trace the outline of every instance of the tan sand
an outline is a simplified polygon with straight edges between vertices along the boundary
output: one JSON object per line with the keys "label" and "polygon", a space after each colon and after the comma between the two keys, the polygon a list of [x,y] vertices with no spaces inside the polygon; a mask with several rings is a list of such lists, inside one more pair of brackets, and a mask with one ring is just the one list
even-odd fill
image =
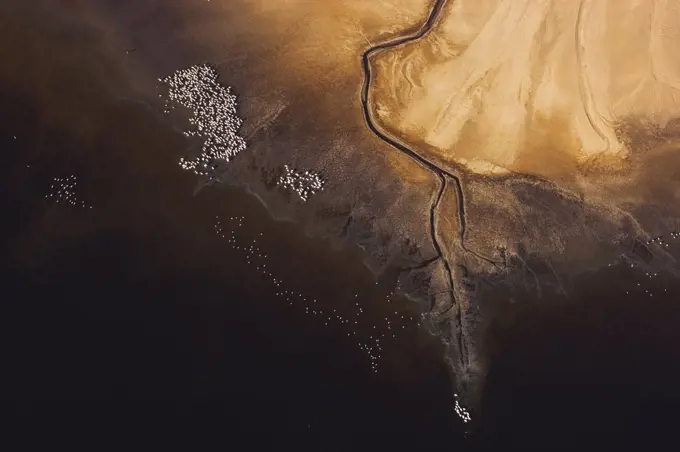
{"label": "tan sand", "polygon": [[498,174],[505,170],[551,176],[606,157],[607,165],[615,164],[628,156],[631,150],[616,132],[618,124],[632,119],[661,127],[680,114],[680,2],[672,0],[459,0],[447,4],[440,19],[427,37],[417,42],[383,52],[377,57],[376,114],[389,130],[425,144],[424,148],[453,163],[463,164],[475,172]]}

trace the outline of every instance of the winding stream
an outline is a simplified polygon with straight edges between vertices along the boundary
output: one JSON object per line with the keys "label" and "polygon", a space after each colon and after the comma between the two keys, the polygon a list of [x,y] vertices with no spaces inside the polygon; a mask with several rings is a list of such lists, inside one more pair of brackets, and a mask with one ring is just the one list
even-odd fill
{"label": "winding stream", "polygon": [[454,285],[451,267],[449,261],[442,251],[437,232],[437,209],[447,187],[447,177],[453,180],[457,195],[461,244],[464,239],[466,225],[465,220],[465,207],[460,178],[435,164],[381,130],[374,120],[369,105],[369,99],[371,80],[371,57],[380,51],[418,40],[427,34],[437,19],[447,0],[435,0],[426,21],[416,32],[393,39],[370,47],[362,55],[363,84],[361,94],[362,109],[365,121],[370,130],[379,138],[397,150],[403,153],[420,165],[436,175],[440,182],[440,186],[436,197],[430,208],[430,233],[433,245],[439,258],[443,262],[449,283],[451,300],[452,304],[449,310],[455,306],[454,325],[460,356],[460,364],[464,367],[468,360],[467,348],[463,339],[461,312],[454,294]]}

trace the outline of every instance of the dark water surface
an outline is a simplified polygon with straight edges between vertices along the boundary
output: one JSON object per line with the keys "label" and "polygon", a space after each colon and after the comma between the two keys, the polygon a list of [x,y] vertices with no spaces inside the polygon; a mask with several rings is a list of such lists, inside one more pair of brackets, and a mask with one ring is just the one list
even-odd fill
{"label": "dark water surface", "polygon": [[674,277],[661,273],[651,277],[626,265],[614,265],[597,272],[584,274],[570,284],[569,297],[547,293],[540,300],[528,293],[515,297],[516,305],[504,304],[505,308],[497,312],[488,337],[491,365],[483,402],[484,418],[478,434],[496,449],[512,444],[576,448],[594,446],[607,450],[630,450],[641,447],[661,446],[674,437],[680,391],[676,385],[680,374],[680,359],[678,323],[680,319],[680,286]]}

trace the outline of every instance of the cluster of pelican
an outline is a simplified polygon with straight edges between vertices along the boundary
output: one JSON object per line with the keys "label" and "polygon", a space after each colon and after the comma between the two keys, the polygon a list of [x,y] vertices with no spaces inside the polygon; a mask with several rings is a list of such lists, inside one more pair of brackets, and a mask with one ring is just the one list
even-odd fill
{"label": "cluster of pelican", "polygon": [[385,310],[393,303],[392,298],[395,294],[394,289],[386,296],[384,305],[379,305],[380,299],[370,298],[362,300],[359,293],[353,293],[353,303],[346,303],[347,312],[343,312],[343,307],[334,308],[326,306],[322,299],[318,299],[288,288],[283,278],[276,276],[268,264],[268,254],[258,246],[258,238],[264,236],[261,232],[252,239],[253,229],[247,225],[244,216],[233,216],[224,222],[216,215],[214,227],[216,234],[227,241],[231,248],[242,253],[244,263],[254,269],[270,283],[275,296],[319,322],[326,328],[333,328],[354,341],[360,350],[367,355],[372,372],[378,373],[384,342],[396,340],[400,331],[404,331],[410,323],[417,326],[421,323],[411,315],[405,315],[391,306],[392,311],[382,319],[378,319],[372,314],[366,314],[363,304],[369,302],[373,308]]}
{"label": "cluster of pelican", "polygon": [[[648,245],[655,244],[663,247],[668,248],[669,246],[668,242],[665,240],[663,236],[660,236],[649,239],[646,243]],[[671,232],[670,234],[671,238],[675,239],[679,237],[680,237],[677,232]]]}
{"label": "cluster of pelican", "polygon": [[219,161],[229,162],[233,157],[246,148],[246,142],[238,133],[243,120],[237,115],[237,97],[231,93],[231,87],[225,87],[219,83],[217,69],[207,65],[196,65],[178,71],[158,81],[168,87],[165,113],[169,113],[177,105],[187,108],[193,113],[189,120],[193,128],[183,133],[189,137],[197,137],[203,140],[202,150],[198,157],[191,159],[180,158],[179,164],[183,169],[192,171],[198,175],[206,175],[215,170]]}
{"label": "cluster of pelican", "polygon": [[286,165],[284,165],[284,173],[279,179],[278,184],[284,188],[293,190],[300,198],[304,203],[308,200],[310,196],[320,191],[324,188],[326,182],[320,174],[309,170],[302,172],[297,171],[297,170]]}
{"label": "cluster of pelican", "polygon": [[75,174],[64,177],[54,177],[49,189],[45,195],[45,199],[53,200],[55,204],[63,203],[91,209],[92,205],[88,205],[83,201],[79,201],[76,196],[75,189],[77,182]]}
{"label": "cluster of pelican", "polygon": [[455,411],[457,415],[461,418],[464,423],[471,421],[471,417],[469,413],[465,408],[461,406],[458,400],[458,394],[454,394],[455,401],[454,408]]}
{"label": "cluster of pelican", "polygon": [[364,351],[367,355],[369,359],[371,369],[374,373],[378,373],[379,369],[379,363],[381,356],[382,352],[382,348],[380,344],[380,338],[378,337],[375,338],[371,335],[368,340],[374,343],[372,345],[370,342],[364,343],[360,342],[358,343],[360,350]]}
{"label": "cluster of pelican", "polygon": [[[618,259],[608,265],[608,267],[613,267],[622,264],[630,268],[640,268],[647,280],[654,283],[650,287],[644,279],[636,281],[633,278],[630,282],[635,282],[634,286],[626,291],[627,295],[638,297],[641,295],[645,295],[649,297],[653,297],[654,293],[659,293],[659,287],[658,282],[654,280],[660,275],[659,271],[653,271],[651,266],[638,258],[633,254],[628,254],[624,252],[619,255]],[[671,247],[680,237],[680,232],[676,231],[672,231],[667,234],[651,238],[644,242],[645,245],[656,245],[668,249],[672,253],[677,252],[677,246]],[[668,288],[663,288],[663,292],[667,292]]]}

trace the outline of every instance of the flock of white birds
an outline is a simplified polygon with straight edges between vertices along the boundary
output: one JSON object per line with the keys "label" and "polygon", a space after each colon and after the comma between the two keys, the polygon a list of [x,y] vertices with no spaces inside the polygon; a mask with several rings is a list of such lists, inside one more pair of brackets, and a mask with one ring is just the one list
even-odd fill
{"label": "flock of white birds", "polygon": [[[381,370],[380,362],[386,347],[388,347],[400,338],[400,333],[409,328],[422,326],[422,321],[407,313],[401,312],[393,307],[395,292],[399,286],[399,282],[382,300],[370,299],[362,299],[358,293],[353,294],[353,299],[348,300],[344,308],[324,307],[324,301],[291,288],[282,277],[278,276],[268,264],[268,254],[259,247],[257,239],[263,237],[263,233],[257,233],[251,225],[246,224],[246,218],[242,216],[231,216],[224,222],[216,215],[214,228],[217,235],[226,240],[233,250],[243,253],[244,262],[259,272],[264,279],[270,283],[275,294],[290,306],[311,317],[325,328],[341,329],[367,358],[371,371],[376,374]],[[470,413],[459,403],[457,393],[453,410],[465,424],[471,420]],[[370,303],[372,314],[366,314],[362,303]],[[376,306],[383,313],[379,319],[375,313]]]}
{"label": "flock of white birds", "polygon": [[[194,159],[180,158],[179,164],[185,170],[193,171],[195,175],[206,176],[216,170],[220,161],[229,162],[239,153],[246,149],[247,143],[239,133],[243,121],[238,115],[237,109],[238,105],[237,98],[232,92],[229,86],[224,86],[219,82],[217,70],[211,65],[196,65],[177,71],[167,77],[157,80],[161,85],[167,87],[167,99],[164,112],[168,114],[178,106],[184,107],[193,113],[188,122],[194,127],[183,134],[188,137],[196,137],[203,140],[201,153]],[[301,171],[284,164],[284,172],[277,182],[278,186],[292,190],[304,203],[314,194],[322,190],[327,182],[320,173],[308,170]]]}
{"label": "flock of white birds", "polygon": [[326,182],[320,173],[308,170],[304,171],[300,171],[287,165],[284,165],[284,174],[278,179],[278,185],[291,190],[298,195],[302,202],[306,202],[310,197],[324,188]]}
{"label": "flock of white birds", "polygon": [[[624,253],[620,255],[619,259],[608,266],[611,267],[622,264],[631,268],[639,268],[641,272],[644,271],[644,278],[636,281],[632,278],[629,282],[632,287],[626,290],[626,294],[638,298],[641,296],[650,298],[668,292],[668,288],[664,286],[663,279],[664,277],[658,269],[653,270],[649,265],[642,262],[638,259]],[[652,238],[646,241],[645,245],[654,245],[676,255],[680,252],[680,232],[674,231],[666,235]]]}
{"label": "flock of white birds", "polygon": [[[378,373],[380,366],[380,361],[387,343],[395,341],[400,337],[399,333],[411,327],[420,325],[420,321],[412,315],[396,310],[390,306],[395,293],[393,289],[382,300],[370,299],[365,300],[357,293],[342,307],[332,308],[318,298],[306,295],[299,291],[290,289],[288,284],[272,270],[268,264],[268,254],[261,249],[257,239],[263,237],[262,233],[253,233],[253,228],[246,225],[244,217],[234,216],[224,223],[217,216],[214,228],[217,235],[227,240],[232,249],[243,253],[244,262],[259,272],[264,279],[270,283],[275,294],[290,306],[297,308],[304,314],[314,318],[319,324],[329,328],[341,329],[343,334],[350,338],[367,357],[372,371]],[[377,306],[383,313],[379,320],[375,314],[366,314],[362,302],[371,304],[372,312]],[[247,235],[256,237],[244,237]]]}
{"label": "flock of white birds", "polygon": [[463,407],[460,404],[458,398],[459,398],[458,394],[454,394],[454,409],[457,415],[461,418],[464,423],[471,421],[471,417],[469,412]]}
{"label": "flock of white birds", "polygon": [[231,91],[231,87],[224,87],[218,80],[218,72],[211,65],[196,65],[180,70],[158,81],[169,89],[165,112],[169,113],[175,106],[180,105],[190,110],[194,114],[188,119],[194,128],[183,133],[189,137],[197,137],[203,140],[202,151],[196,159],[181,158],[179,163],[183,169],[192,171],[197,175],[207,175],[214,171],[219,160],[228,162],[240,152],[246,149],[246,142],[238,133],[243,121],[237,114],[237,98]]}
{"label": "flock of white birds", "polygon": [[84,201],[77,198],[76,193],[77,178],[74,174],[64,177],[54,177],[48,190],[44,197],[48,200],[53,202],[56,204],[67,204],[78,207],[92,209],[92,206],[88,204]]}

